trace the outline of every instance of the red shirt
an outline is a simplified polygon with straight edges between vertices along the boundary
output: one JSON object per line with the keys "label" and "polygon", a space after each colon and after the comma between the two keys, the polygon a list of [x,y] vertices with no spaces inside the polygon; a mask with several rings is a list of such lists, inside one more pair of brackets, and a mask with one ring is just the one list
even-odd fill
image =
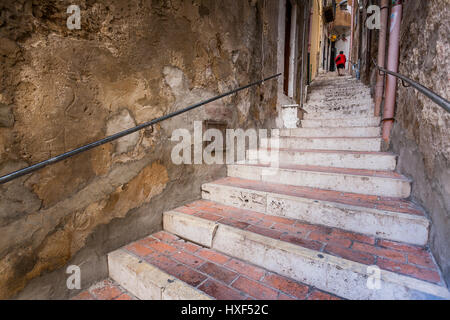
{"label": "red shirt", "polygon": [[345,65],[346,61],[346,56],[343,54],[341,54],[337,56],[335,60],[337,65],[341,65],[341,64]]}

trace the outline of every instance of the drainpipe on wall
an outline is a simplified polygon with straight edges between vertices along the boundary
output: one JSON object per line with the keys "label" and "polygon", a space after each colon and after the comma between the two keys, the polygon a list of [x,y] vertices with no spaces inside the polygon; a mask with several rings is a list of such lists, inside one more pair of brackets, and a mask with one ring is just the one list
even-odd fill
{"label": "drainpipe on wall", "polygon": [[[387,70],[395,72],[398,72],[399,53],[400,43],[400,34],[402,15],[402,0],[391,0],[393,5],[390,18],[390,26],[389,45],[387,66]],[[397,79],[393,76],[387,74],[386,95],[383,116],[384,121],[383,122],[382,136],[385,142],[389,144],[390,133],[394,123],[395,107],[397,84]]]}
{"label": "drainpipe on wall", "polygon": [[[386,49],[387,29],[388,20],[389,4],[389,0],[381,0],[381,16],[380,18],[381,26],[379,34],[378,53],[378,57],[377,62],[379,66],[385,68]],[[375,93],[375,110],[374,114],[377,118],[380,114],[382,101],[383,97],[384,83],[384,76],[378,72],[377,77]]]}
{"label": "drainpipe on wall", "polygon": [[[351,71],[352,62],[350,61],[353,61],[353,46],[354,28],[354,12],[355,4],[356,0],[354,0],[352,1],[351,10],[351,32],[350,41],[349,58],[348,69]],[[389,0],[385,0],[387,1]]]}

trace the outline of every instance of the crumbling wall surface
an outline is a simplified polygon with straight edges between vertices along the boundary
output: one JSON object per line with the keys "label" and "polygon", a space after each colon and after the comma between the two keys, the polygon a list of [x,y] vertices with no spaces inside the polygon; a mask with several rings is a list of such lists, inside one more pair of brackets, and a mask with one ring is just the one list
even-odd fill
{"label": "crumbling wall surface", "polygon": [[[428,212],[432,221],[430,244],[432,250],[444,274],[446,281],[450,285],[450,115],[440,107],[422,94],[411,88],[403,88],[399,82],[396,117],[397,121],[393,130],[391,146],[392,150],[400,155],[398,169],[402,173],[413,178],[413,198],[424,206]],[[431,0],[427,1],[407,1],[404,5],[401,39],[400,65],[399,72],[429,88],[445,98],[450,100],[450,93],[448,85],[450,67],[449,62],[449,46],[450,22],[449,0]]]}
{"label": "crumbling wall surface", "polygon": [[[160,0],[128,0],[76,1],[81,9],[81,30],[69,30],[66,24],[70,1],[52,0],[2,0],[0,8],[0,176],[104,137],[261,78],[275,73],[276,41],[277,27],[265,25],[268,14],[277,10],[276,0],[266,2],[274,8],[263,8],[266,1]],[[80,265],[83,288],[107,275],[106,253],[160,229],[162,212],[199,197],[201,184],[225,174],[224,165],[173,165],[170,156],[173,144],[170,140],[173,129],[184,128],[193,131],[193,120],[210,120],[224,122],[229,128],[269,127],[275,117],[276,85],[273,81],[155,126],[49,167],[0,187],[0,298],[66,298],[74,293],[66,289],[65,265]]]}

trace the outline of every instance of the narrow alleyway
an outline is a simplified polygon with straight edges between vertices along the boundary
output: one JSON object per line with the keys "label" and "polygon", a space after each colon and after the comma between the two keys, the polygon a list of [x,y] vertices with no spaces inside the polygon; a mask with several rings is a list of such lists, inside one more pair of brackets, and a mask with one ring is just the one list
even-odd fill
{"label": "narrow alleyway", "polygon": [[[406,199],[410,196],[411,181],[394,171],[396,166],[396,154],[381,152],[380,118],[372,116],[374,107],[368,88],[350,77],[323,75],[315,80],[305,108],[306,113],[300,129],[280,129],[280,166],[274,167],[252,149],[248,154],[248,159],[228,166],[228,177],[202,186],[204,199],[164,213],[164,230],[109,254],[109,272],[111,280],[103,282],[80,294],[74,299],[91,299],[108,297],[112,299],[122,296],[124,290],[139,299],[350,299],[435,299],[450,298],[439,270],[428,248],[429,221],[424,215],[423,209]],[[375,265],[380,269],[379,287],[371,288],[368,281]]]}
{"label": "narrow alleyway", "polygon": [[0,5],[0,300],[161,300],[182,299],[205,300],[384,300],[415,300],[450,299],[450,170],[449,9],[447,0],[219,0],[80,0],[75,3],[57,0],[1,0]]}

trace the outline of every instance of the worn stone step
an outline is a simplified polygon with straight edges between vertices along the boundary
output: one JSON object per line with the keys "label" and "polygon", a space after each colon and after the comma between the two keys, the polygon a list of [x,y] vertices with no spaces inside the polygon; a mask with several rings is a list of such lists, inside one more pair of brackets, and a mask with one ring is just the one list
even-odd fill
{"label": "worn stone step", "polygon": [[[181,209],[191,213],[183,213],[177,210],[164,213],[163,223],[165,230],[195,243],[200,229],[204,235],[209,234],[208,242],[211,249],[235,258],[240,259],[284,276],[347,299],[423,299],[450,298],[449,292],[442,284],[442,279],[438,271],[432,269],[418,268],[412,265],[398,269],[411,274],[406,275],[389,271],[389,269],[397,270],[394,266],[407,263],[410,250],[414,252],[427,252],[423,249],[407,246],[400,250],[389,249],[374,243],[370,240],[355,234],[349,235],[353,240],[346,238],[336,230],[316,230],[314,225],[297,225],[294,220],[283,226],[285,230],[291,227],[294,231],[286,233],[276,227],[266,228],[263,214],[238,211],[238,216],[248,221],[236,220],[229,217],[233,209],[207,204],[202,201],[198,207],[194,204]],[[376,262],[380,269],[375,269],[379,286],[371,287],[374,267],[369,267]],[[259,226],[251,222],[258,218]],[[386,256],[397,260],[387,260]],[[302,231],[307,239],[301,237]],[[421,281],[417,277],[427,279]],[[402,244],[389,244],[402,246]]]}
{"label": "worn stone step", "polygon": [[365,111],[369,111],[373,110],[373,106],[372,101],[368,100],[364,101],[356,101],[358,102],[352,101],[342,101],[338,102],[334,101],[322,101],[310,102],[303,107],[306,112],[311,113],[323,113],[327,112],[336,113],[342,112],[340,113],[357,113]]}
{"label": "worn stone step", "polygon": [[282,164],[276,167],[261,163],[256,163],[248,164],[246,160],[235,164],[228,165],[228,176],[238,178],[291,185],[353,193],[378,196],[405,198],[410,197],[411,187],[411,181],[402,175],[389,171],[380,171],[311,166],[292,165]]}
{"label": "worn stone step", "polygon": [[218,202],[233,207],[252,210],[261,213],[274,216],[296,219],[309,223],[332,227],[385,239],[418,245],[427,245],[429,230],[429,221],[424,215],[423,210],[412,202],[396,198],[376,197],[303,187],[299,187],[235,178],[225,178],[214,182],[203,184],[202,189],[202,199]]}
{"label": "worn stone step", "polygon": [[114,265],[112,272],[132,290],[146,299],[160,299],[193,300],[204,299],[237,300],[255,299],[262,300],[281,300],[326,299],[338,299],[337,297],[326,293],[294,280],[219,252],[208,246],[207,248],[182,239],[171,233],[162,231],[133,243],[110,255]]}
{"label": "worn stone step", "polygon": [[381,127],[377,126],[374,127],[364,126],[362,127],[343,127],[335,128],[331,127],[311,128],[280,129],[280,137],[374,137],[381,136]]}
{"label": "worn stone step", "polygon": [[[142,300],[210,300],[211,297],[196,289],[157,267],[126,249],[120,249],[108,254],[108,262],[109,276],[121,286],[138,298]],[[146,248],[138,247],[145,253]],[[149,253],[154,251],[147,249]]]}
{"label": "worn stone step", "polygon": [[368,117],[352,118],[344,118],[344,117],[333,119],[327,119],[323,120],[319,119],[307,120],[301,120],[301,126],[304,128],[332,127],[336,128],[337,127],[362,127],[366,126],[375,127],[380,125],[381,117],[366,116]]}
{"label": "worn stone step", "polygon": [[371,89],[359,83],[355,82],[342,82],[340,83],[335,83],[331,85],[322,84],[318,85],[312,85],[310,86],[308,91],[311,93],[322,93],[324,94],[328,92],[345,92],[354,91],[365,90],[369,90]]}
{"label": "worn stone step", "polygon": [[338,76],[334,74],[325,74],[327,73],[320,75],[311,83],[314,84],[323,82],[334,83],[337,81],[344,81],[349,82],[351,81],[361,83],[360,81],[355,78],[351,75]]}
{"label": "worn stone step", "polygon": [[332,98],[343,99],[358,98],[362,97],[367,98],[371,98],[371,94],[370,89],[366,88],[361,88],[357,89],[352,89],[342,90],[340,89],[324,91],[314,91],[308,94],[308,102],[309,100],[318,99],[334,99]]}
{"label": "worn stone step", "polygon": [[369,104],[370,105],[373,101],[371,96],[367,94],[350,95],[342,96],[336,95],[323,95],[311,96],[308,98],[306,106],[320,104],[331,105],[336,104],[338,105],[353,104],[357,103],[361,105]]}
{"label": "worn stone step", "polygon": [[346,75],[339,77],[338,77],[334,75],[330,75],[324,74],[325,75],[320,75],[313,81],[312,85],[320,83],[335,83],[335,81],[345,81],[347,82],[352,81],[356,82],[357,81],[354,77],[350,75]]}
{"label": "worn stone step", "polygon": [[314,81],[309,87],[309,89],[313,92],[317,92],[331,90],[336,90],[344,88],[367,88],[366,86],[356,81],[351,81],[353,80],[347,81],[337,80],[332,83],[329,82],[319,81],[318,82]]}
{"label": "worn stone step", "polygon": [[351,103],[345,103],[323,102],[319,102],[315,103],[312,103],[304,106],[304,110],[309,114],[331,113],[338,115],[339,113],[344,114],[356,114],[364,112],[368,112],[373,110],[373,105],[369,102],[364,102],[355,104]]}
{"label": "worn stone step", "polygon": [[337,93],[330,92],[325,94],[312,94],[308,95],[307,104],[313,103],[311,104],[323,102],[332,103],[332,102],[341,103],[349,102],[350,103],[366,101],[364,102],[370,102],[373,100],[370,93],[360,92],[350,92],[347,94],[341,92]]}
{"label": "worn stone step", "polygon": [[354,79],[348,79],[340,78],[342,79],[324,80],[318,80],[316,79],[309,87],[313,90],[315,91],[331,89],[336,89],[348,87],[363,88],[367,88],[365,85],[358,81]]}
{"label": "worn stone step", "polygon": [[310,97],[331,96],[336,97],[357,96],[360,95],[369,95],[370,97],[371,92],[370,88],[362,86],[347,86],[343,87],[337,87],[339,88],[333,87],[329,87],[325,89],[309,91],[307,96]]}
{"label": "worn stone step", "polygon": [[246,159],[250,161],[258,161],[264,163],[270,163],[274,161],[285,164],[292,164],[313,166],[319,164],[326,167],[372,170],[385,171],[393,171],[396,167],[396,156],[390,153],[376,152],[349,151],[329,150],[318,150],[308,149],[304,150],[288,149],[261,149],[257,150],[248,150]]}
{"label": "worn stone step", "polygon": [[328,95],[317,95],[309,97],[305,106],[317,104],[321,103],[332,104],[342,105],[347,104],[352,104],[356,105],[358,104],[363,105],[368,103],[369,104],[373,103],[373,100],[371,96],[366,94],[362,94],[353,96],[341,96],[333,94]]}
{"label": "worn stone step", "polygon": [[319,111],[313,112],[308,111],[302,115],[305,120],[331,120],[339,118],[355,118],[368,117],[373,115],[373,111],[371,107],[369,108],[355,108],[343,110],[333,111],[329,111],[325,109],[324,111]]}
{"label": "worn stone step", "polygon": [[327,104],[321,103],[321,104],[305,106],[304,108],[305,112],[304,114],[308,114],[317,118],[324,117],[331,119],[335,119],[337,117],[344,117],[349,116],[353,117],[362,114],[369,114],[373,113],[373,107],[370,103],[362,104],[337,104],[333,103]]}
{"label": "worn stone step", "polygon": [[118,283],[111,279],[106,279],[93,285],[89,288],[81,292],[70,300],[105,300],[109,301],[116,300],[140,300],[118,284]]}
{"label": "worn stone step", "polygon": [[333,97],[344,98],[348,96],[357,96],[362,95],[371,96],[371,89],[364,86],[352,85],[348,85],[344,84],[339,87],[324,87],[321,89],[310,89],[307,94],[307,99],[311,98],[322,97],[328,97],[326,96]]}
{"label": "worn stone step", "polygon": [[325,86],[316,87],[312,86],[310,87],[311,89],[308,93],[308,95],[314,95],[327,94],[331,92],[336,94],[341,93],[350,93],[348,94],[361,92],[366,93],[370,93],[371,89],[369,87],[353,82],[345,83],[345,82],[336,87],[335,85],[329,86]]}
{"label": "worn stone step", "polygon": [[125,289],[120,285],[112,279],[109,278],[104,280],[97,282],[87,289],[81,292],[74,297],[69,300],[105,300],[109,301],[133,300],[140,300],[130,292]]}
{"label": "worn stone step", "polygon": [[339,95],[344,96],[348,94],[356,94],[361,93],[366,94],[370,94],[370,88],[356,84],[348,84],[344,83],[338,86],[322,86],[313,88],[311,87],[308,91],[307,97],[311,96],[328,95],[326,94],[333,95]]}
{"label": "worn stone step", "polygon": [[261,139],[261,146],[266,146],[273,149],[296,149],[332,150],[359,151],[377,152],[381,150],[381,137],[304,137],[279,137],[281,138],[270,139],[265,138]]}

